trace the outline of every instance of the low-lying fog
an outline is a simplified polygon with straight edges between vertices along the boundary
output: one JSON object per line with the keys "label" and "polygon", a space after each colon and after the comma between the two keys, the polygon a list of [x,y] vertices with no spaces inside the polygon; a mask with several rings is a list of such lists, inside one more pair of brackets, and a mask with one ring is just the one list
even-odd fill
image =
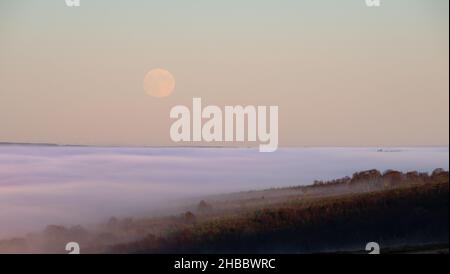
{"label": "low-lying fog", "polygon": [[316,180],[328,180],[350,175],[356,171],[375,168],[380,170],[393,169],[404,171],[415,170],[429,172],[438,167],[448,169],[449,161],[449,148],[391,148],[380,151],[376,148],[282,148],[273,153],[260,153],[258,149],[230,148],[136,148],[90,147],[15,145],[0,145],[0,239],[43,229],[47,224],[75,225],[101,222],[112,216],[120,217],[151,213],[160,208],[172,206],[182,199],[203,195],[286,186],[309,184]]}

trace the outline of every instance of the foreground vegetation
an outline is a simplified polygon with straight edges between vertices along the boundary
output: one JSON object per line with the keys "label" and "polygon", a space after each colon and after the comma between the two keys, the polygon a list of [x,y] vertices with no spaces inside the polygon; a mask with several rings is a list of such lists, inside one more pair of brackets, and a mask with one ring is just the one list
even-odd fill
{"label": "foreground vegetation", "polygon": [[434,183],[425,185],[415,186],[371,193],[355,194],[337,198],[325,198],[306,204],[294,201],[279,205],[275,208],[267,208],[254,211],[243,216],[217,219],[193,225],[172,233],[165,237],[156,237],[152,235],[133,243],[117,245],[111,248],[112,252],[162,252],[215,253],[240,252],[244,253],[265,252],[320,252],[363,249],[367,242],[375,241],[386,247],[431,243],[448,243],[449,219],[449,188],[448,183]]}
{"label": "foreground vegetation", "polygon": [[389,170],[382,174],[374,169],[356,173],[352,176],[326,182],[316,181],[313,185],[245,192],[207,197],[180,209],[180,213],[166,216],[132,219],[111,218],[108,222],[87,229],[81,226],[67,227],[51,224],[42,233],[30,234],[24,237],[0,241],[0,253],[65,253],[65,243],[74,241],[79,243],[82,253],[293,253],[362,252],[367,242],[378,242],[383,252],[404,253],[448,252],[449,230],[449,172],[439,169],[430,174],[414,172],[405,173]]}

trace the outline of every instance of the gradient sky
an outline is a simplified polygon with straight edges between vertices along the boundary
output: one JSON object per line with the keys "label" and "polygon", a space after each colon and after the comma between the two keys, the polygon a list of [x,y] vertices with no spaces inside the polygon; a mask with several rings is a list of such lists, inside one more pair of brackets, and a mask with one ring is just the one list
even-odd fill
{"label": "gradient sky", "polygon": [[[173,145],[169,135],[171,107],[180,104],[191,106],[193,97],[201,97],[204,104],[225,105],[279,105],[280,146],[383,146],[448,145],[449,131],[449,28],[448,0],[383,0],[380,8],[367,8],[363,0],[254,1],[230,0],[225,1],[199,0],[160,1],[82,0],[80,8],[67,8],[63,0],[0,0],[0,142],[43,142],[73,144],[125,145]],[[166,98],[154,98],[146,95],[141,85],[145,74],[152,68],[168,69],[176,78],[176,87],[172,95]]]}

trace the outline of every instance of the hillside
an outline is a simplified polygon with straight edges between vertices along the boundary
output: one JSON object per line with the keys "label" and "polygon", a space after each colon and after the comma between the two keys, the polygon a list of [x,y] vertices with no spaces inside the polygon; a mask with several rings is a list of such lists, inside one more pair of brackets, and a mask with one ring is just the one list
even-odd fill
{"label": "hillside", "polygon": [[91,228],[76,226],[68,228],[51,224],[45,231],[20,238],[0,241],[0,252],[35,253],[42,252],[65,253],[64,247],[67,242],[74,241],[78,242],[83,253],[305,253],[330,252],[360,252],[368,242],[377,241],[384,252],[448,252],[449,210],[449,197],[448,172],[438,169],[431,174],[413,172],[405,173],[389,170],[382,174],[375,170],[359,172],[350,177],[324,182],[317,181],[312,185],[254,191],[203,197],[179,209],[179,214],[158,217],[117,219],[113,217],[107,222]]}
{"label": "hillside", "polygon": [[448,245],[449,217],[448,205],[449,190],[448,183],[432,183],[430,184],[369,193],[344,195],[340,197],[324,198],[306,203],[299,201],[290,201],[271,207],[259,209],[240,216],[225,217],[207,221],[184,228],[163,238],[148,235],[145,239],[132,243],[113,246],[110,250],[115,253],[143,252],[210,253],[282,253],[347,251],[364,249],[366,243],[373,241],[377,242],[387,250],[404,246],[419,246],[435,243]]}

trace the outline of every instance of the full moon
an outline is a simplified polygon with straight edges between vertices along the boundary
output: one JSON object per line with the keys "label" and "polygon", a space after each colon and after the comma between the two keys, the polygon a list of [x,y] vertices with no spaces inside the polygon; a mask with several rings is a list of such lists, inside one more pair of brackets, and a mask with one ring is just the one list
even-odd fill
{"label": "full moon", "polygon": [[144,79],[143,85],[144,89],[148,95],[159,98],[166,97],[171,94],[175,87],[175,79],[173,75],[168,71],[163,69],[157,68],[158,69],[153,69],[149,71],[146,75]]}

